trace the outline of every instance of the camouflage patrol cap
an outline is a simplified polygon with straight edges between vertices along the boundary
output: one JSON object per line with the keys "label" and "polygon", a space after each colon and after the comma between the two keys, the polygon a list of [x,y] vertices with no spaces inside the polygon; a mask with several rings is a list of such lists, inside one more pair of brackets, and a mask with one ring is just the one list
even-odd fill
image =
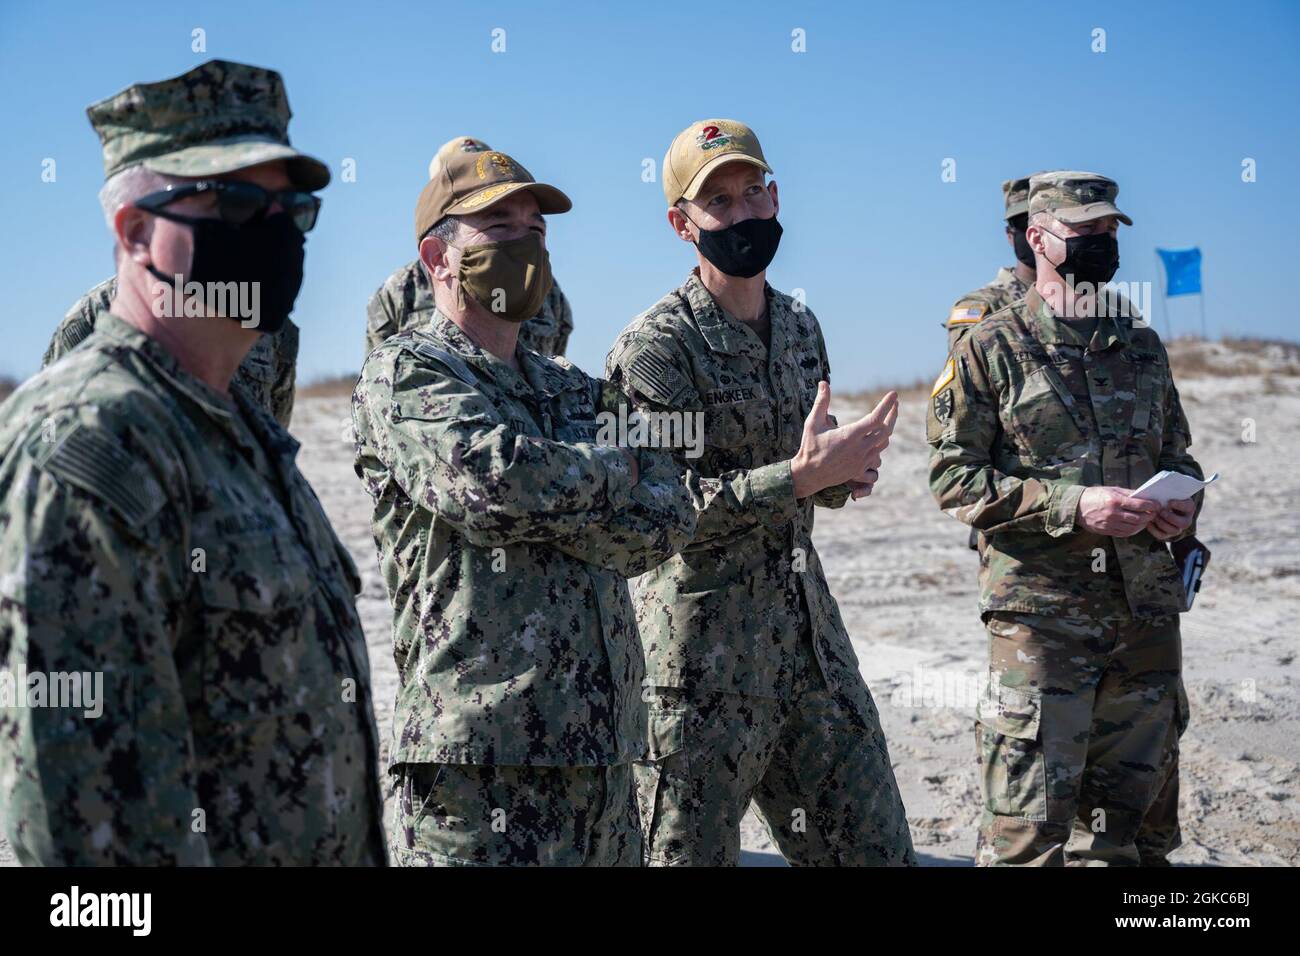
{"label": "camouflage patrol cap", "polygon": [[428,167],[430,179],[434,178],[438,166],[448,155],[458,152],[483,152],[490,151],[490,146],[483,141],[469,136],[459,136],[447,141],[437,150]]}
{"label": "camouflage patrol cap", "polygon": [[1115,181],[1096,173],[1066,170],[1056,170],[1036,174],[1030,178],[1028,211],[1032,215],[1039,212],[1047,212],[1060,221],[1068,224],[1079,223],[1114,215],[1127,225],[1132,225],[1131,219],[1114,205],[1119,188]]}
{"label": "camouflage patrol cap", "polygon": [[102,143],[106,179],[135,164],[162,174],[186,177],[218,175],[276,160],[286,161],[291,180],[301,189],[314,190],[324,187],[331,177],[325,164],[292,148],[286,131],[291,115],[282,79],[277,71],[221,60],[211,60],[177,77],[153,83],[136,84],[87,108],[87,114]]}
{"label": "camouflage patrol cap", "polygon": [[670,207],[681,199],[695,199],[711,172],[724,165],[737,161],[751,164],[770,174],[772,170],[765,159],[757,137],[749,127],[734,120],[708,119],[693,123],[675,137],[665,156],[662,176],[664,193]]}
{"label": "camouflage patrol cap", "polygon": [[1004,218],[1008,220],[1028,212],[1029,187],[1030,177],[1023,177],[1002,182],[1002,190],[1004,195],[1005,213]]}
{"label": "camouflage patrol cap", "polygon": [[434,165],[432,177],[421,191],[415,211],[416,241],[420,242],[429,229],[445,216],[469,214],[483,211],[515,192],[527,190],[533,193],[543,214],[565,213],[572,208],[571,200],[555,186],[538,183],[528,171],[509,156],[498,151],[462,152],[453,150],[443,161]]}

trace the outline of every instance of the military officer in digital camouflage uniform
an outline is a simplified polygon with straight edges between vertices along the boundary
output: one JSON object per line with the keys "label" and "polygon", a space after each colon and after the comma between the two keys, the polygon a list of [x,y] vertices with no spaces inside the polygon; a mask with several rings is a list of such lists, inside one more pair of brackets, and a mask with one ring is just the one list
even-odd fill
{"label": "military officer in digital camouflage uniform", "polygon": [[932,490],[942,509],[984,533],[980,609],[990,635],[990,671],[976,726],[984,800],[977,861],[985,865],[1138,864],[1137,833],[1167,777],[1187,715],[1182,689],[1179,614],[1185,602],[1181,577],[1165,543],[1192,534],[1200,498],[1160,505],[1130,497],[1132,491],[1163,468],[1200,478],[1202,470],[1188,452],[1190,434],[1163,344],[1122,299],[1102,288],[1118,268],[1117,224],[1131,222],[1115,205],[1118,186],[1094,172],[1055,171],[1031,177],[1027,238],[1036,253],[1036,283],[1021,301],[983,320],[962,339],[935,384],[928,413]]}
{"label": "military officer in digital camouflage uniform", "polygon": [[389,764],[395,787],[389,838],[396,862],[408,865],[640,865],[642,853],[630,764],[644,749],[643,707],[638,695],[644,666],[625,577],[640,574],[678,549],[694,532],[695,512],[667,452],[618,448],[603,413],[612,409],[611,391],[562,358],[547,358],[518,343],[520,324],[535,314],[550,282],[544,215],[566,212],[571,203],[560,190],[538,182],[508,155],[491,151],[452,154],[420,195],[415,218],[420,261],[430,276],[435,306],[422,326],[390,338],[369,354],[355,392],[356,467],[374,502],[373,530],[394,612],[394,651],[400,679]]}
{"label": "military officer in digital camouflage uniform", "polygon": [[752,799],[786,860],[797,865],[914,864],[916,858],[877,712],[812,542],[813,506],[837,507],[871,492],[896,413],[897,396],[890,392],[873,413],[840,429],[829,414],[829,364],[821,330],[811,310],[764,281],[780,235],[777,188],[753,130],[733,120],[696,121],[674,139],[663,165],[669,224],[680,240],[695,244],[697,266],[684,283],[637,318],[618,338],[607,358],[607,375],[642,413],[684,412],[703,417],[703,455],[678,459],[698,512],[698,528],[688,548],[641,579],[636,596],[638,626],[647,657],[648,748],[636,772],[651,865],[735,865],[739,857],[741,821]]}
{"label": "military officer in digital camouflage uniform", "polygon": [[[0,707],[0,820],[21,863],[62,865],[255,864],[375,864],[385,862],[377,748],[364,635],[354,605],[358,573],[294,462],[297,444],[232,376],[258,336],[272,331],[288,316],[302,276],[303,232],[313,225],[328,169],[288,144],[288,103],[279,73],[216,59],[171,80],[135,85],[88,108],[102,143],[115,244],[117,295],[81,346],[15,391],[0,410],[0,664],[8,675],[79,675],[102,682],[96,708]],[[202,317],[156,315],[151,306],[174,274],[222,282],[220,267],[263,286],[257,331],[207,309]]]}
{"label": "military officer in digital camouflage uniform", "polygon": [[[299,348],[299,328],[291,319],[287,319],[279,332],[259,336],[235,373],[235,377],[263,408],[267,409],[284,428],[289,428],[295,399],[296,365]],[[117,277],[113,276],[96,285],[71,307],[55,331],[42,360],[42,367],[47,366],[74,348],[91,334],[99,317],[109,312],[117,285]]]}
{"label": "military officer in digital camouflage uniform", "polygon": [[[435,304],[430,284],[417,259],[396,270],[372,296],[367,307],[366,354],[393,335],[420,326],[430,320]],[[563,356],[573,327],[572,309],[560,286],[553,281],[540,310],[521,325],[518,332],[519,343],[544,355]],[[490,147],[482,141],[468,136],[452,138],[439,149],[429,165],[430,180],[436,176],[439,165],[448,155],[490,152]]]}
{"label": "military officer in digital camouflage uniform", "polygon": [[1035,262],[1032,249],[1028,245],[1024,237],[1028,216],[1028,177],[1003,182],[1006,239],[1014,252],[1017,262],[1011,267],[1002,267],[990,283],[963,296],[954,303],[945,326],[948,332],[948,345],[950,354],[962,336],[984,317],[998,311],[1022,297],[1035,280]]}

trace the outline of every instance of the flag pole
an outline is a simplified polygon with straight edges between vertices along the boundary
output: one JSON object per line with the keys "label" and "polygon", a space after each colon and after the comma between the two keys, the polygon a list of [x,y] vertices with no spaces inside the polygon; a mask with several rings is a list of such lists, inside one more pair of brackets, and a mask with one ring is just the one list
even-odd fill
{"label": "flag pole", "polygon": [[[1165,275],[1165,281],[1159,283],[1159,287],[1162,310],[1165,314],[1167,339],[1172,340],[1171,322],[1165,292],[1165,285],[1167,281],[1167,275]],[[1158,251],[1154,251],[1158,265],[1157,276],[1164,274],[1163,261],[1160,256]]]}

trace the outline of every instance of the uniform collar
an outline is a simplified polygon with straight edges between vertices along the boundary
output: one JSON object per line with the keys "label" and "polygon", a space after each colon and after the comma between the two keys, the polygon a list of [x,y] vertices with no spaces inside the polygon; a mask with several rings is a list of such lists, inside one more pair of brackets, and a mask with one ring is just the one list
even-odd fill
{"label": "uniform collar", "polygon": [[1000,267],[993,283],[1018,290],[1022,293],[1029,287],[1019,276],[1015,271],[1015,267]]}
{"label": "uniform collar", "polygon": [[1085,341],[1083,336],[1057,317],[1051,307],[1043,298],[1035,286],[1030,286],[1024,297],[1026,321],[1037,339],[1044,344],[1055,344],[1085,347],[1092,351],[1100,351],[1108,349],[1117,343],[1127,346],[1131,340],[1130,334],[1131,320],[1118,316],[1113,298],[1103,297],[1102,314],[1091,340]]}
{"label": "uniform collar", "polygon": [[553,397],[571,387],[570,376],[563,367],[518,345],[515,353],[521,369],[517,372],[494,355],[479,346],[457,325],[434,307],[431,320],[424,330],[436,336],[448,348],[505,392],[516,397],[530,399]]}
{"label": "uniform collar", "polygon": [[[680,291],[689,304],[699,329],[713,351],[724,354],[740,354],[761,360],[767,351],[757,334],[743,323],[728,314],[717,302],[700,279],[697,267],[690,275]],[[769,320],[774,326],[778,319],[776,313],[771,307],[772,289],[765,282],[765,294],[768,306]]]}
{"label": "uniform collar", "polygon": [[[229,398],[222,395],[182,367],[176,357],[159,342],[122,318],[107,311],[96,320],[95,330],[140,355],[170,385],[185,396],[247,453],[252,453],[248,423],[261,414],[266,414],[236,378],[232,379]],[[263,447],[294,457],[299,444],[283,429],[276,429],[284,435],[261,435]]]}

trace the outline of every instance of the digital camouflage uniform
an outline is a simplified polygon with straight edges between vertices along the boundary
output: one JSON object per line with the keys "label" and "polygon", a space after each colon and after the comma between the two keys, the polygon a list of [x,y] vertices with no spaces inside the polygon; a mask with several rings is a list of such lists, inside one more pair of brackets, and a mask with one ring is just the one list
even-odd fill
{"label": "digital camouflage uniform", "polygon": [[1083,489],[1100,484],[1136,488],[1162,468],[1202,477],[1188,450],[1190,435],[1162,342],[1145,324],[1125,317],[1112,297],[1092,322],[1058,319],[1034,288],[1023,299],[980,323],[963,338],[935,385],[927,417],[931,459],[931,488],[942,509],[983,533],[980,609],[990,634],[990,673],[975,725],[985,803],[977,857],[980,864],[1136,864],[1138,828],[1166,782],[1186,717],[1178,617],[1185,600],[1181,578],[1166,545],[1146,531],[1125,539],[1084,531],[1076,516]]}
{"label": "digital camouflage uniform", "polygon": [[677,460],[698,511],[698,527],[689,547],[643,577],[636,592],[637,621],[647,660],[648,748],[636,768],[649,861],[653,864],[736,865],[741,820],[752,798],[784,856],[793,864],[912,864],[916,858],[877,712],[812,542],[813,506],[841,507],[849,495],[844,486],[796,501],[790,467],[820,380],[830,377],[820,326],[810,311],[767,286],[770,348],[749,327],[723,311],[694,272],[684,285],[640,316],[619,336],[607,360],[607,375],[641,412],[693,412],[703,416],[704,456]]}
{"label": "digital camouflage uniform", "polygon": [[186,372],[161,345],[108,312],[81,346],[17,390],[0,408],[0,663],[8,674],[102,673],[103,715],[88,719],[80,709],[0,707],[0,817],[20,863],[67,865],[255,864],[260,865],[383,864],[377,740],[364,635],[354,604],[360,577],[294,461],[298,444],[236,383],[229,400]]}
{"label": "digital camouflage uniform", "polygon": [[[299,328],[292,320],[288,320],[278,333],[260,335],[237,370],[234,379],[285,428],[289,429],[295,397],[296,364],[299,347]],[[91,289],[71,307],[53,335],[42,360],[42,368],[49,365],[77,346],[91,334],[99,317],[108,313],[112,299],[116,292],[116,277],[110,277]]]}
{"label": "digital camouflage uniform", "polygon": [[[236,380],[226,397],[186,371],[166,348],[114,314],[100,313],[84,343],[21,387],[0,408],[0,695],[5,678],[81,673],[102,682],[101,712],[66,706],[0,707],[0,819],[20,862],[69,865],[248,864],[266,865],[383,864],[384,858],[377,746],[364,633],[354,605],[360,577],[294,461],[298,445]],[[134,165],[177,176],[221,175],[272,160],[282,161],[298,188],[317,190],[329,182],[328,168],[289,146],[287,99],[279,73],[215,59],[168,81],[135,85],[87,110],[103,145],[106,178]]]}
{"label": "digital camouflage uniform", "polygon": [[[435,308],[432,290],[420,262],[416,260],[396,270],[372,296],[367,306],[366,354],[392,336],[423,326],[432,320]],[[544,355],[561,356],[565,354],[568,340],[573,328],[572,311],[566,296],[554,281],[539,313],[522,324],[519,331],[519,343]]]}
{"label": "digital camouflage uniform", "polygon": [[389,835],[396,862],[404,864],[641,864],[641,846],[629,764],[644,751],[644,713],[639,694],[644,665],[626,581],[663,560],[690,539],[696,515],[667,453],[639,452],[640,481],[634,485],[626,456],[616,448],[597,444],[597,410],[610,405],[610,391],[569,363],[519,348],[520,373],[477,346],[458,327],[435,311],[425,326],[390,338],[368,356],[355,392],[356,466],[375,504],[373,527],[382,571],[394,609],[394,652],[400,678],[389,761],[397,793]]}

